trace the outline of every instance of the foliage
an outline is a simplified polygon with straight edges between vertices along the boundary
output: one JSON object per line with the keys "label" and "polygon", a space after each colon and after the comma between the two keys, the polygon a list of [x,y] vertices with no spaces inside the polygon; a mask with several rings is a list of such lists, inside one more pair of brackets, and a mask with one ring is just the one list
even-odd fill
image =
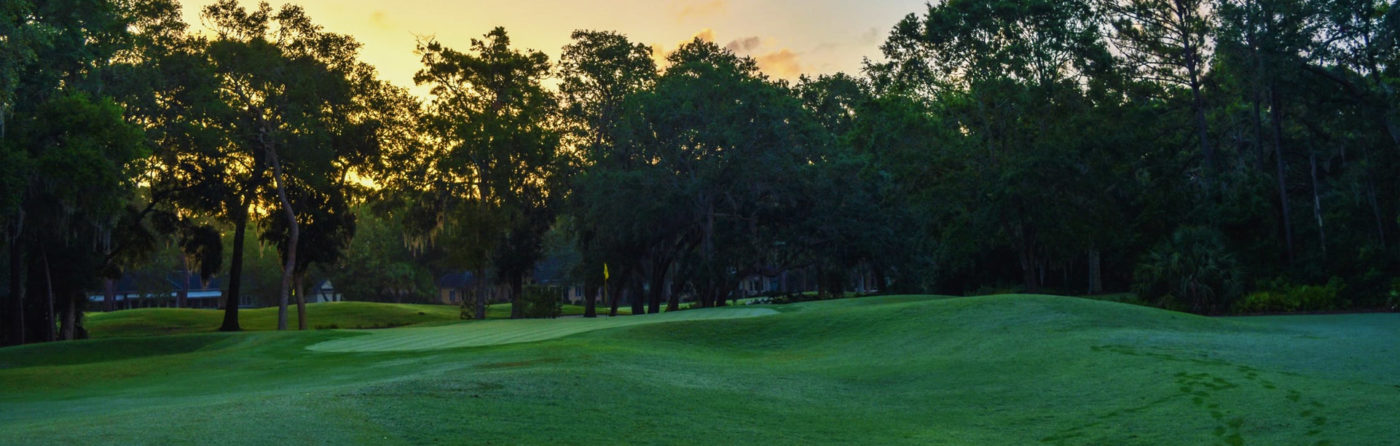
{"label": "foliage", "polygon": [[563,301],[561,288],[553,286],[537,285],[528,285],[523,288],[523,292],[521,297],[524,307],[521,312],[521,317],[528,318],[555,318],[561,315]]}
{"label": "foliage", "polygon": [[1302,285],[1294,286],[1280,280],[1265,284],[1265,290],[1250,293],[1233,305],[1233,312],[1246,314],[1265,313],[1282,313],[1300,311],[1310,312],[1335,310],[1346,305],[1340,297],[1345,286],[1341,279],[1335,277],[1325,285]]}
{"label": "foliage", "polygon": [[[544,52],[514,50],[505,29],[497,27],[479,39],[472,39],[468,52],[455,51],[434,40],[419,43],[423,67],[415,76],[415,83],[429,86],[433,98],[421,124],[434,151],[424,160],[426,171],[434,173],[416,186],[424,198],[415,205],[423,238],[453,232],[466,238],[466,255],[456,267],[475,270],[482,277],[488,261],[496,267],[501,280],[511,285],[513,299],[520,298],[523,281],[540,256],[544,233],[554,221],[558,171],[557,153],[560,136],[552,124],[558,101],[542,84],[551,67]],[[484,317],[485,306],[482,294],[477,301],[477,317]]]}
{"label": "foliage", "polygon": [[1229,252],[1222,234],[1215,230],[1203,227],[1184,227],[1174,232],[1169,240],[1164,241],[1148,253],[1135,269],[1134,294],[1164,307],[1186,310],[1201,313],[1214,313],[1229,308],[1241,291],[1243,285],[1235,258]]}
{"label": "foliage", "polygon": [[377,215],[363,206],[354,212],[357,230],[346,251],[345,257],[329,269],[329,276],[345,300],[358,301],[405,303],[410,302],[429,302],[436,300],[433,273],[426,267],[429,256],[416,254],[407,246],[402,229],[396,226],[393,221]]}

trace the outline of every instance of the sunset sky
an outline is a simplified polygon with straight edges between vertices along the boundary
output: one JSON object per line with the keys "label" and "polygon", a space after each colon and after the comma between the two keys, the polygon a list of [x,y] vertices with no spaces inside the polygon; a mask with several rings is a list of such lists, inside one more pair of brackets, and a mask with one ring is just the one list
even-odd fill
{"label": "sunset sky", "polygon": [[[333,32],[349,34],[364,44],[361,59],[377,67],[383,78],[405,87],[412,87],[412,76],[420,64],[414,52],[416,36],[432,36],[453,49],[467,49],[471,38],[478,38],[496,26],[505,26],[514,46],[544,51],[554,61],[574,29],[613,30],[667,53],[697,35],[756,59],[763,71],[776,78],[796,79],[799,74],[858,73],[863,57],[879,58],[878,47],[895,23],[907,13],[923,11],[925,0],[840,1],[836,0],[681,0],[669,1],[613,0],[606,1],[510,0],[439,1],[417,0],[291,0],[305,8],[314,22]],[[199,11],[213,0],[183,0],[186,20],[199,29]],[[269,1],[275,9],[288,2]],[[243,0],[244,6],[253,7],[257,2]]]}

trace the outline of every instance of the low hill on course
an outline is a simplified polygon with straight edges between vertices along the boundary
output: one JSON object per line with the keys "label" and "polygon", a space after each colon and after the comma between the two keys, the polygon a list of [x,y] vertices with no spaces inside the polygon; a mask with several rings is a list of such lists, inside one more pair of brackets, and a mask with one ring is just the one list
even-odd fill
{"label": "low hill on course", "polygon": [[1094,444],[1384,444],[1400,437],[1400,314],[1208,318],[1128,305],[1063,297],[1010,295],[968,298],[893,296],[774,306],[748,306],[588,320],[472,321],[393,329],[183,334],[151,337],[121,337],[0,349],[0,444],[332,443],[609,444],[625,443]]}
{"label": "low hill on course", "polygon": [[[312,329],[374,329],[461,321],[460,308],[452,305],[353,302],[308,303],[308,326]],[[223,310],[176,308],[141,308],[103,313],[87,314],[85,325],[91,338],[101,338],[202,333],[213,333],[222,324]],[[244,330],[257,331],[276,330],[277,307],[239,310],[240,327]],[[487,319],[509,319],[510,305],[503,303],[488,306]],[[562,314],[566,316],[583,314],[583,306],[563,305]],[[288,325],[295,330],[297,322],[297,310],[295,306],[288,306]],[[630,309],[623,309],[622,314],[630,313]]]}

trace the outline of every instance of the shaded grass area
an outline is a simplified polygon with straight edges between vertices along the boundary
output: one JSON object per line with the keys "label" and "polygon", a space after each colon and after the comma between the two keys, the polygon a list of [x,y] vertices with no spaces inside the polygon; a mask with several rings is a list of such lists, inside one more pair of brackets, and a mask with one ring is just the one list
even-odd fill
{"label": "shaded grass area", "polygon": [[[951,298],[902,296],[815,302],[772,308],[781,314],[753,318],[667,322],[591,331],[539,342],[407,352],[317,352],[306,347],[375,336],[339,330],[170,336],[146,339],[159,354],[83,363],[61,362],[80,353],[52,346],[0,350],[0,363],[19,355],[30,359],[0,370],[0,444],[205,442],[595,444],[639,443],[1080,444],[1381,444],[1400,437],[1394,417],[1400,403],[1400,314],[1235,318],[1206,318],[1116,303],[1046,296]],[[199,348],[154,346],[204,342]],[[131,420],[161,420],[157,429]]]}
{"label": "shaded grass area", "polygon": [[[366,329],[387,328],[421,324],[460,321],[460,307],[452,305],[376,303],[365,302],[308,303],[308,329]],[[162,335],[215,332],[222,323],[223,314],[222,310],[162,308],[144,308],[101,313],[89,313],[84,324],[92,338]],[[251,331],[276,330],[277,307],[239,310],[240,328]],[[487,319],[509,319],[510,304],[493,304],[488,307]],[[289,328],[296,329],[298,309],[292,304],[288,309]],[[574,305],[564,305],[563,315],[582,315],[583,307]]]}

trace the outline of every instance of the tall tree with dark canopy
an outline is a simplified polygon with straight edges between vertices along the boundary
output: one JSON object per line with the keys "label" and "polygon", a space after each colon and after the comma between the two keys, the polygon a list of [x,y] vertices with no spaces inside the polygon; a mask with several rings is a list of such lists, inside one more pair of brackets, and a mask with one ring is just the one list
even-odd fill
{"label": "tall tree with dark canopy", "polygon": [[[469,52],[458,52],[432,40],[419,44],[424,66],[415,76],[417,84],[430,86],[432,97],[423,128],[435,150],[427,158],[432,178],[425,178],[422,189],[429,198],[422,200],[430,221],[429,232],[457,231],[472,235],[465,249],[476,254],[467,262],[477,270],[476,281],[484,284],[486,259],[490,259],[512,291],[512,317],[519,317],[521,308],[519,299],[524,279],[540,256],[543,235],[555,219],[551,186],[557,179],[557,153],[560,136],[553,123],[557,107],[555,97],[541,85],[551,69],[546,55],[537,51],[520,51],[510,47],[510,40],[504,28],[495,28],[480,39],[473,39]],[[477,292],[477,317],[484,317],[484,293]]]}
{"label": "tall tree with dark canopy", "polygon": [[[561,112],[569,126],[565,136],[576,151],[566,158],[572,162],[569,170],[572,175],[583,175],[595,169],[623,168],[629,157],[613,153],[620,149],[615,140],[626,100],[629,96],[650,87],[657,75],[650,47],[632,42],[619,33],[598,31],[575,31],[572,36],[574,42],[564,48],[559,65]],[[593,202],[580,196],[571,196],[566,198],[574,210],[573,228],[584,259],[581,263],[586,285],[585,317],[596,317],[596,290],[603,282],[603,267],[609,260],[602,245],[608,244],[616,228],[603,221],[597,221],[586,216],[607,216],[609,211],[598,213],[577,209]],[[571,180],[571,190],[587,189],[586,184]],[[622,265],[622,259],[611,258],[611,265]]]}
{"label": "tall tree with dark canopy", "polygon": [[[292,190],[325,191],[344,187],[344,177],[377,155],[380,125],[366,110],[372,91],[382,86],[373,79],[373,69],[355,59],[359,44],[347,36],[326,32],[312,23],[300,7],[288,5],[275,12],[266,2],[251,12],[228,0],[206,7],[203,13],[216,34],[206,51],[220,82],[219,93],[227,114],[220,122],[235,153],[228,154],[244,161],[244,170],[250,173],[241,183],[231,217],[235,225],[234,269],[239,269],[242,236],[248,219],[248,210],[257,203],[277,210],[285,218],[287,231],[282,279],[279,291],[278,329],[287,329],[286,310],[297,266],[297,251],[307,203],[294,200]],[[236,330],[237,284],[241,278],[231,275],[224,330]],[[348,207],[342,205],[339,212],[348,212]],[[315,197],[316,191],[301,195]]]}
{"label": "tall tree with dark canopy", "polygon": [[[104,90],[114,65],[121,65],[119,54],[130,38],[130,19],[116,3],[104,1],[53,1],[36,3],[8,2],[0,8],[0,25],[6,32],[3,47],[4,67],[0,69],[0,211],[0,221],[5,224],[9,272],[5,344],[56,340],[57,310],[74,316],[86,290],[94,286],[108,244],[136,190],[133,170],[147,149],[140,128],[127,121],[120,106]],[[74,317],[65,317],[63,333],[72,338]]]}

